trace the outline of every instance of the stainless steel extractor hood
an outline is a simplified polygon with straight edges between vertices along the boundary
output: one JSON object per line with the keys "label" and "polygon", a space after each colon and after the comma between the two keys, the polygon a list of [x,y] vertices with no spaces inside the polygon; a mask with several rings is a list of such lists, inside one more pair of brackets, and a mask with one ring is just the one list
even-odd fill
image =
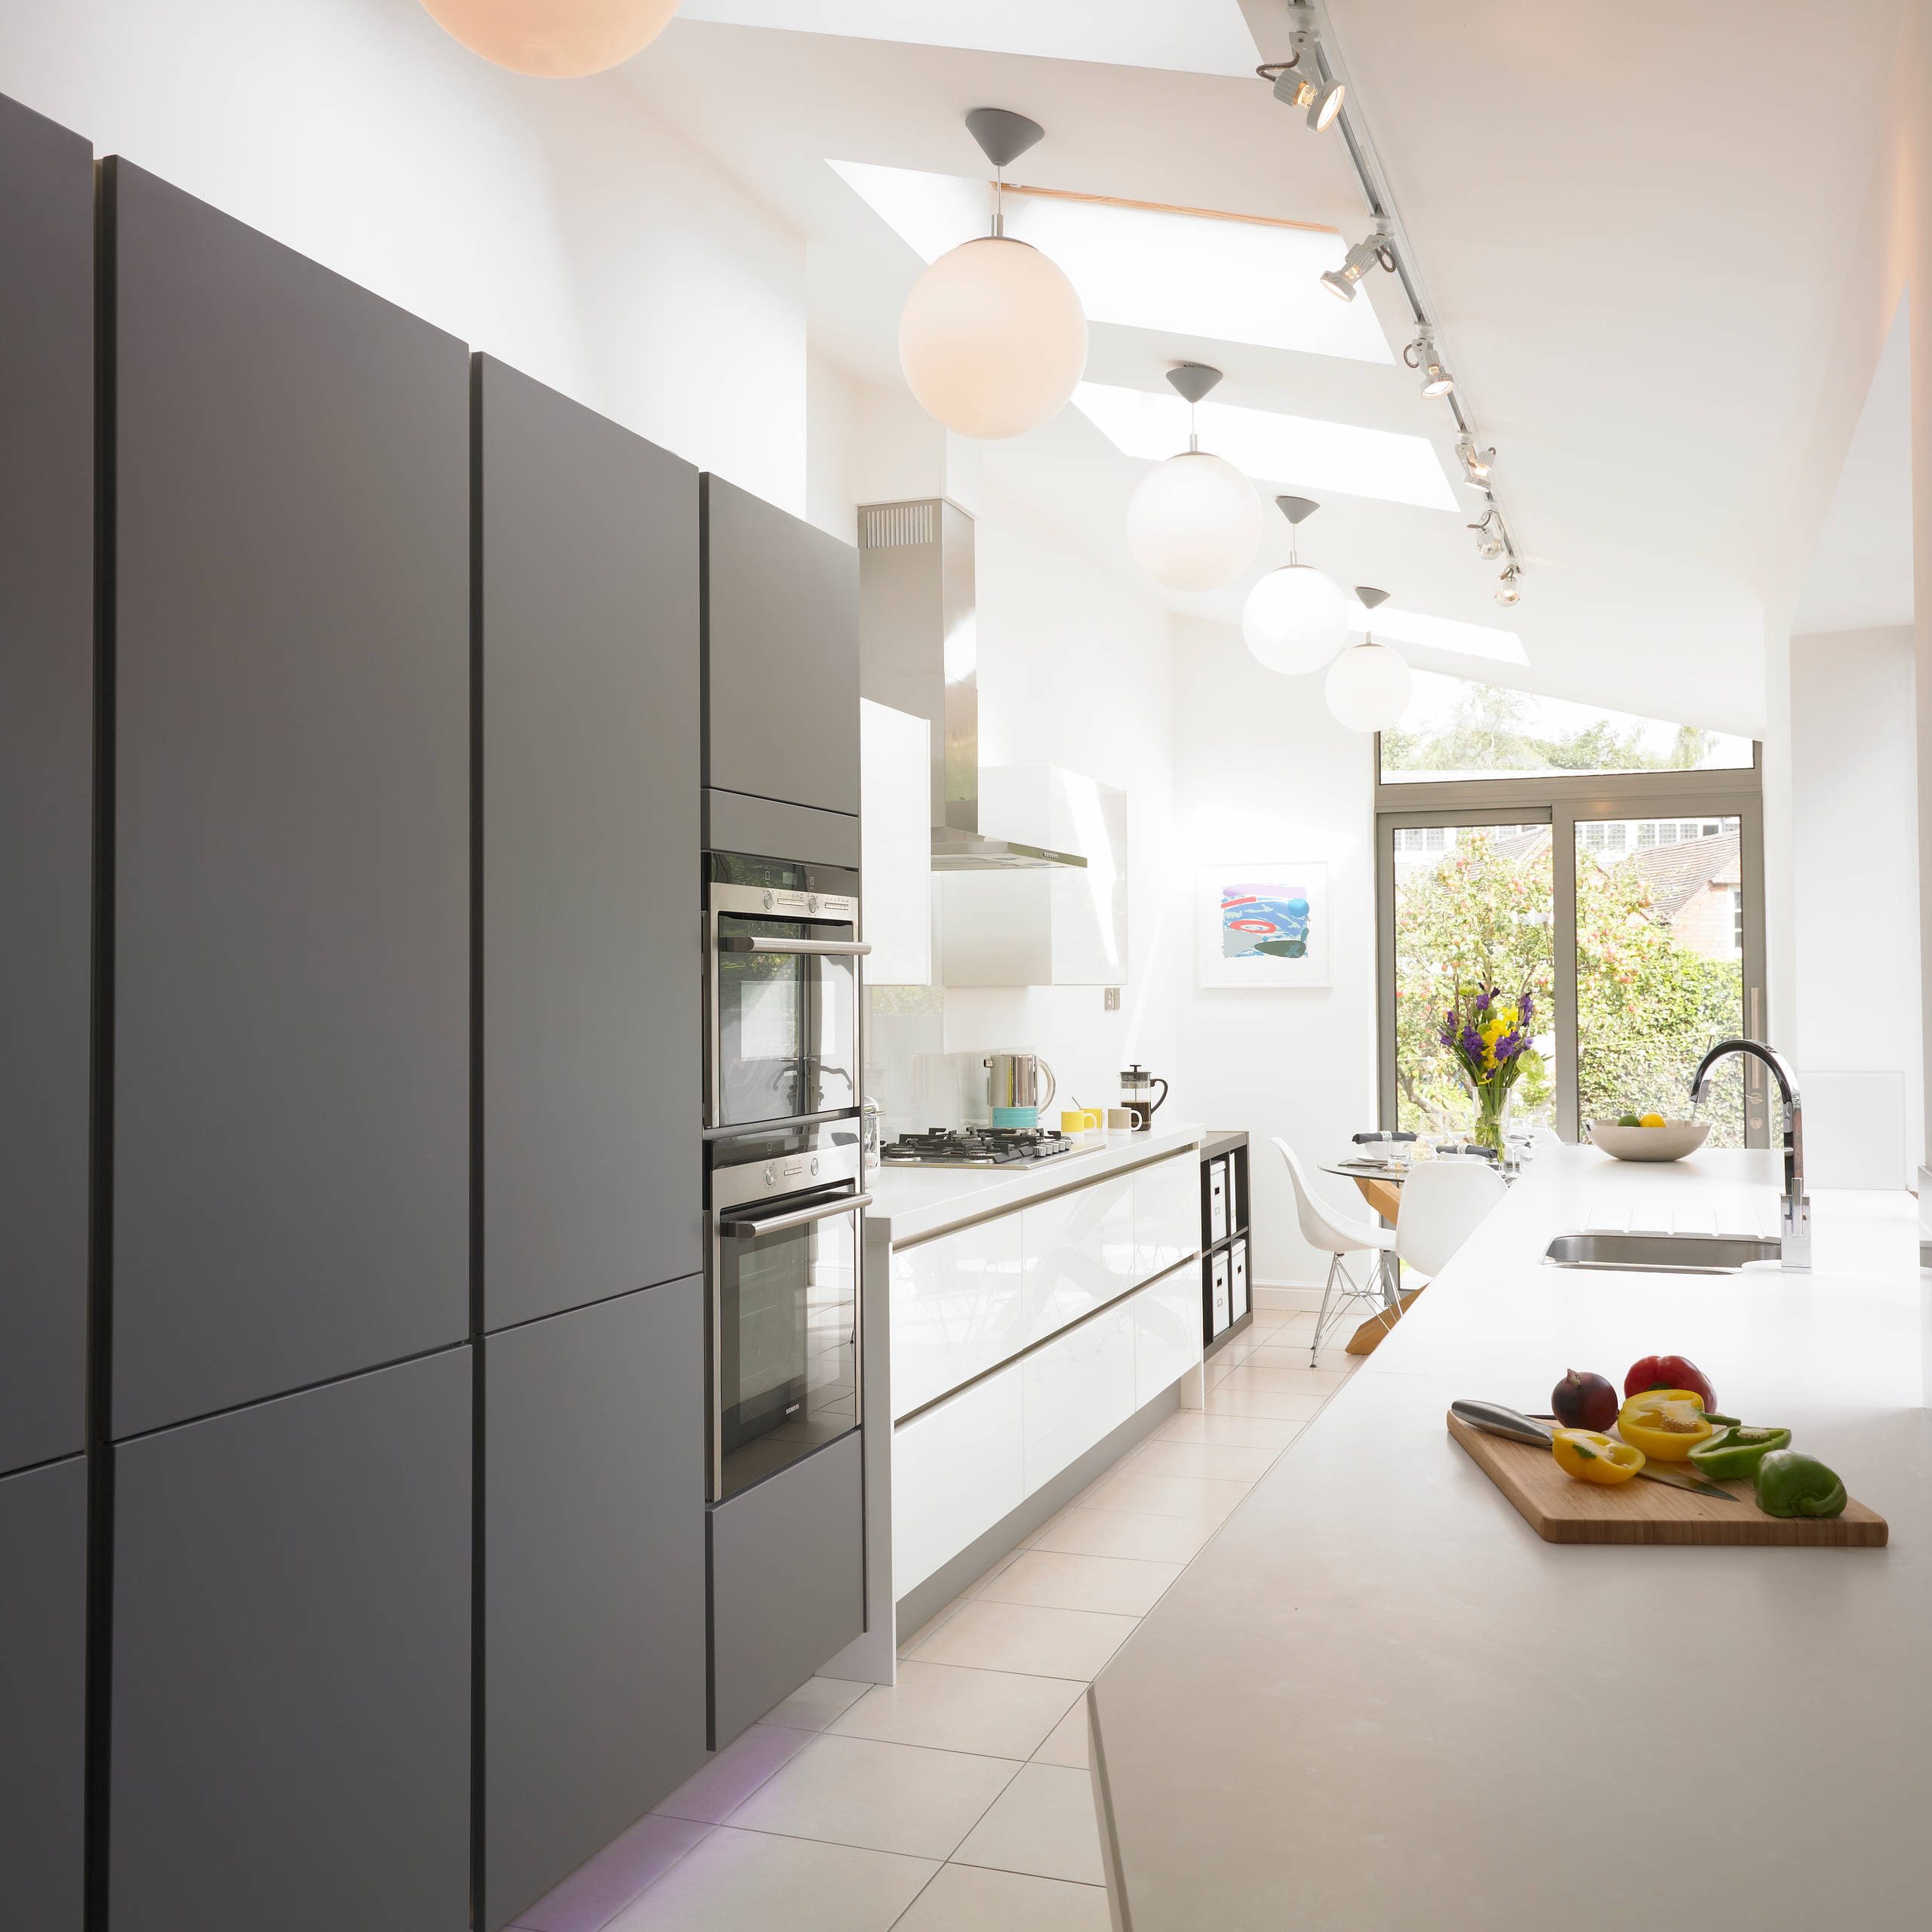
{"label": "stainless steel extractor hood", "polygon": [[980,832],[974,518],[947,499],[933,498],[860,507],[862,694],[873,702],[927,718],[931,726],[932,854],[935,871],[984,871],[1087,866],[1086,858],[1019,841],[985,837]]}

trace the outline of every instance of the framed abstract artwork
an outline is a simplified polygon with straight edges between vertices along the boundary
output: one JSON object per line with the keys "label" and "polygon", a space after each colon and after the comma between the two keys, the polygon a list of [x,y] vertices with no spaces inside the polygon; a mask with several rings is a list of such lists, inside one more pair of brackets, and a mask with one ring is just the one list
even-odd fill
{"label": "framed abstract artwork", "polygon": [[1275,989],[1328,987],[1331,983],[1331,918],[1327,863],[1321,861],[1287,861],[1260,864],[1215,866],[1203,870],[1198,903],[1201,985],[1209,988],[1251,987]]}

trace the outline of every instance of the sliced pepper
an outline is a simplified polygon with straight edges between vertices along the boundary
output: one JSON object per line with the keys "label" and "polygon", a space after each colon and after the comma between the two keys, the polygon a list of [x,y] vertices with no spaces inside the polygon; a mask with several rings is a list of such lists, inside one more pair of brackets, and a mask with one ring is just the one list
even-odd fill
{"label": "sliced pepper", "polygon": [[1792,1432],[1787,1429],[1749,1426],[1735,1424],[1720,1429],[1718,1433],[1691,1448],[1689,1460],[1698,1472],[1716,1481],[1752,1478],[1765,1454],[1789,1447]]}
{"label": "sliced pepper", "polygon": [[1780,1518],[1830,1518],[1841,1514],[1849,1500],[1842,1481],[1830,1469],[1816,1459],[1786,1448],[1767,1453],[1759,1463],[1755,1478],[1757,1506],[1766,1513]]}
{"label": "sliced pepper", "polygon": [[1553,1432],[1552,1452],[1558,1465],[1572,1478],[1603,1484],[1616,1484],[1629,1481],[1643,1467],[1645,1458],[1641,1450],[1598,1432],[1560,1426]]}
{"label": "sliced pepper", "polygon": [[1623,1439],[1656,1460],[1675,1462],[1687,1460],[1694,1447],[1714,1434],[1712,1425],[1704,1414],[1701,1395],[1690,1390],[1653,1389],[1632,1397],[1621,1406],[1617,1426]]}

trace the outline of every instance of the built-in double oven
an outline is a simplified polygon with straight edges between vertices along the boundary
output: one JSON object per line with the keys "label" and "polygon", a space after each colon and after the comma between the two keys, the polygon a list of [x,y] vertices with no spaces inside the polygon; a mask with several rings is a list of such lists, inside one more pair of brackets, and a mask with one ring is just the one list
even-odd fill
{"label": "built-in double oven", "polygon": [[862,1371],[860,1315],[863,1189],[860,1113],[860,962],[857,874],[842,869],[712,853],[706,861],[705,1131],[709,1251],[709,1497],[720,1503],[860,1426]]}

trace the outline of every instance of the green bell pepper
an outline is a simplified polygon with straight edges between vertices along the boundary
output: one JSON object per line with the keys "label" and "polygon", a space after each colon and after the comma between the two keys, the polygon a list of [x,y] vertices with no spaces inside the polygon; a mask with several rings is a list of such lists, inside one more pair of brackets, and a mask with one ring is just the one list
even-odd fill
{"label": "green bell pepper", "polygon": [[1699,1474],[1718,1481],[1753,1478],[1764,1455],[1789,1447],[1792,1432],[1787,1429],[1756,1427],[1734,1423],[1693,1447],[1689,1459]]}
{"label": "green bell pepper", "polygon": [[1758,1463],[1755,1476],[1755,1499],[1758,1507],[1766,1513],[1780,1518],[1829,1518],[1840,1515],[1849,1499],[1842,1481],[1833,1471],[1813,1457],[1787,1449],[1767,1453]]}

